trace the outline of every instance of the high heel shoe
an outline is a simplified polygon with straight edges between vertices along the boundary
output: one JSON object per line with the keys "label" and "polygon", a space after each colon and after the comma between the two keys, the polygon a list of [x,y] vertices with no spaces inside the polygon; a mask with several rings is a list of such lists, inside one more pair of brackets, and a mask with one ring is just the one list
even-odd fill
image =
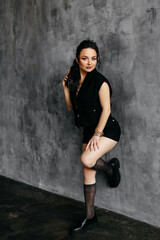
{"label": "high heel shoe", "polygon": [[70,231],[70,235],[78,235],[84,233],[89,229],[92,229],[98,226],[99,226],[99,222],[98,221],[96,213],[91,219],[88,218],[84,218],[84,219],[79,225],[74,228],[73,227]]}

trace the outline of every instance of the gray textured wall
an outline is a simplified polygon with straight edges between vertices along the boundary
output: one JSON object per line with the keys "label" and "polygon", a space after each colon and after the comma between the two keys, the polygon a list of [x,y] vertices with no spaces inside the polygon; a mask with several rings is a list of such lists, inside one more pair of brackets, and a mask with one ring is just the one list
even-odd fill
{"label": "gray textured wall", "polygon": [[159,205],[160,193],[160,152],[159,148],[160,138],[159,104],[160,100],[160,81],[159,77],[160,61],[160,0],[154,0],[112,0],[108,1],[100,0],[81,1],[75,0],[58,0],[54,1],[36,0],[0,0],[0,7],[0,125],[0,174],[50,191],[84,201],[83,194],[83,177],[80,159],[82,135],[82,129],[75,128],[73,113],[66,109],[61,81],[74,58],[76,46],[84,39],[89,37],[97,42],[102,56],[102,65],[100,70],[110,81],[114,91],[112,101],[112,113],[119,120],[122,130],[122,135],[120,143],[108,156],[104,156],[105,160],[115,156],[119,158],[121,162],[122,181],[117,189],[106,188],[105,177],[102,172],[97,174],[97,192],[94,204],[152,224],[156,226],[160,226],[160,209]]}

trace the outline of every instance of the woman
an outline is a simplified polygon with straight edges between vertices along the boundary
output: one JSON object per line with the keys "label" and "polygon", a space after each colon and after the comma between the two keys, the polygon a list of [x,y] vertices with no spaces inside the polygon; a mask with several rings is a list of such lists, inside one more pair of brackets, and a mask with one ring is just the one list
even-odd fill
{"label": "woman", "polygon": [[116,158],[111,159],[107,164],[101,157],[102,156],[114,148],[120,139],[121,132],[120,127],[116,119],[111,116],[111,109],[110,98],[112,94],[112,90],[109,81],[96,69],[97,63],[100,67],[100,60],[99,51],[96,43],[91,40],[83,40],[76,49],[76,56],[70,69],[67,73],[63,80],[64,95],[66,104],[68,110],[73,110],[75,118],[75,123],[77,127],[83,127],[83,135],[81,161],[83,165],[84,181],[83,185],[84,189],[85,207],[85,215],[79,225],[71,230],[71,235],[76,235],[83,233],[87,230],[97,226],[98,224],[97,216],[94,210],[94,200],[96,192],[96,171],[100,170],[105,172],[107,177],[107,182],[110,187],[116,187],[119,185],[121,177],[119,170],[120,166],[119,160]]}

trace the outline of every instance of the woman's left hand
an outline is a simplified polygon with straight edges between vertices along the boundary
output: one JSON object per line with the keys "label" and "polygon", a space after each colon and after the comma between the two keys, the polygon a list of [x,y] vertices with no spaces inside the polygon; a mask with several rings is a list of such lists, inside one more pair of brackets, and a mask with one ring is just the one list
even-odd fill
{"label": "woman's left hand", "polygon": [[89,141],[87,145],[85,150],[87,150],[90,146],[90,151],[94,150],[95,152],[97,148],[98,150],[99,148],[99,143],[100,137],[98,136],[93,135],[91,139]]}

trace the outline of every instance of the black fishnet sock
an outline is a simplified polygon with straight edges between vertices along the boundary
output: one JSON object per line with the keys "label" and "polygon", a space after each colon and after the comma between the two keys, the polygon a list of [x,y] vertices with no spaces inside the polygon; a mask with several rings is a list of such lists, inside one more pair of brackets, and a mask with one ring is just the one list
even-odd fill
{"label": "black fishnet sock", "polygon": [[112,169],[109,165],[108,167],[107,161],[106,163],[102,158],[99,158],[96,162],[94,166],[91,167],[91,169],[104,171],[105,172],[109,175],[112,175],[113,173]]}
{"label": "black fishnet sock", "polygon": [[92,184],[84,184],[84,190],[85,206],[85,212],[86,218],[91,218],[93,217],[95,212],[94,211],[94,200],[96,192],[96,183]]}

